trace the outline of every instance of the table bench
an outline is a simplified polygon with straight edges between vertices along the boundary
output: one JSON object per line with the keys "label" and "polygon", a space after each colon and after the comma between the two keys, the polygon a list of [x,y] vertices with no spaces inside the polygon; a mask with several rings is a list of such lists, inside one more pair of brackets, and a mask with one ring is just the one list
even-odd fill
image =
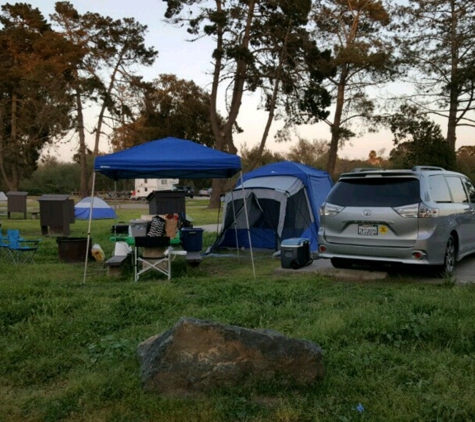
{"label": "table bench", "polygon": [[186,261],[188,265],[194,266],[198,266],[202,261],[202,257],[200,252],[196,251],[197,252],[187,252],[186,255]]}
{"label": "table bench", "polygon": [[107,267],[107,272],[108,276],[118,276],[122,274],[122,270],[126,265],[130,263],[131,258],[131,254],[127,254],[129,255],[115,255],[110,258],[106,261],[105,260],[105,264]]}

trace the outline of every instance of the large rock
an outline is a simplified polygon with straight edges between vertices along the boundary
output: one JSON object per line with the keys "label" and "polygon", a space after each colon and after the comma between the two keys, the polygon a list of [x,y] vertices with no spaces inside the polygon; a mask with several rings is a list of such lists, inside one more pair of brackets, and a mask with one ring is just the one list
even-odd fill
{"label": "large rock", "polygon": [[271,330],[260,330],[248,329],[236,326],[227,326],[208,321],[187,318],[183,318],[170,330],[147,339],[138,346],[138,354],[141,367],[144,388],[165,394],[190,393],[203,392],[214,388],[240,386],[254,382],[270,381],[285,386],[302,386],[311,384],[323,378],[324,372],[322,352],[319,346],[309,341],[290,338]]}

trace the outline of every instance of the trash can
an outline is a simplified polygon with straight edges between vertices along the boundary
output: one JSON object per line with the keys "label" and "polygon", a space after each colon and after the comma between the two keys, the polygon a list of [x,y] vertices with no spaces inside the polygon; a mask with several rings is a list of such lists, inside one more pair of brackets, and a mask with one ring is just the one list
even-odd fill
{"label": "trash can", "polygon": [[61,235],[64,237],[69,236],[70,232],[70,224],[75,223],[75,219],[74,200],[69,198],[69,195],[65,194],[44,194],[38,199],[40,210],[40,223],[42,235]]}
{"label": "trash can", "polygon": [[182,228],[181,231],[182,245],[183,249],[189,252],[196,252],[202,250],[203,240],[203,228]]}
{"label": "trash can", "polygon": [[86,252],[88,253],[88,260],[91,260],[93,258],[90,250],[92,246],[92,241],[90,238],[89,245],[89,251],[87,251],[87,237],[57,237],[56,241],[58,245],[58,256],[60,260],[66,262],[70,263],[79,262],[85,262]]}
{"label": "trash can", "polygon": [[288,268],[297,269],[311,264],[313,261],[310,254],[310,243],[309,239],[305,238],[292,238],[281,241],[281,264],[282,268]]}
{"label": "trash can", "polygon": [[7,218],[10,219],[12,213],[23,213],[25,220],[27,217],[27,197],[28,193],[26,192],[9,191],[7,194],[8,201],[7,204]]}

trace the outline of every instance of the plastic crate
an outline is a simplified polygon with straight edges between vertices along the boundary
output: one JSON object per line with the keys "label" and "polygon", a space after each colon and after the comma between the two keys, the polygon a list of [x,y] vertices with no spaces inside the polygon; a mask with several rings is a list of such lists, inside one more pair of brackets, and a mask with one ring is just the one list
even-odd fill
{"label": "plastic crate", "polygon": [[128,234],[129,232],[129,225],[127,224],[116,224],[111,226],[110,232],[113,234]]}
{"label": "plastic crate", "polygon": [[182,246],[184,250],[191,252],[196,252],[202,250],[203,240],[203,229],[199,228],[181,228],[182,242]]}
{"label": "plastic crate", "polygon": [[147,232],[148,224],[150,222],[143,220],[130,220],[129,227],[129,235],[132,237],[139,237],[146,236]]}

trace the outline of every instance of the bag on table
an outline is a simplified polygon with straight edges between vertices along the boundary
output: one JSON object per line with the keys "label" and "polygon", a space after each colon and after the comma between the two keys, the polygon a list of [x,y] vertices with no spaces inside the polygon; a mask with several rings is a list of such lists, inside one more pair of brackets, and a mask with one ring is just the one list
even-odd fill
{"label": "bag on table", "polygon": [[177,214],[168,214],[165,216],[166,222],[165,229],[166,235],[172,239],[176,237],[178,228],[178,222],[179,218]]}
{"label": "bag on table", "polygon": [[150,227],[148,231],[147,236],[154,237],[160,237],[164,236],[165,231],[166,221],[165,219],[159,216],[156,216],[151,219]]}

